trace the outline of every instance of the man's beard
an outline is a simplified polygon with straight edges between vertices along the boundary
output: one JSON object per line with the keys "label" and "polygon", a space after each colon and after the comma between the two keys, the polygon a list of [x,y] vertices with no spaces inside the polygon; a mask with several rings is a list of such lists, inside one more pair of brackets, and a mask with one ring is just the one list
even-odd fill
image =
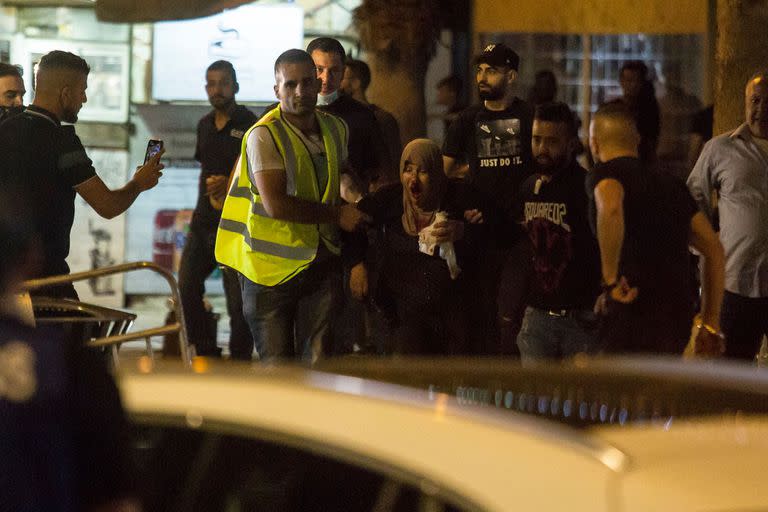
{"label": "man's beard", "polygon": [[209,103],[216,109],[221,110],[227,110],[232,105],[234,101],[234,97],[226,97],[218,96],[209,99]]}
{"label": "man's beard", "polygon": [[541,163],[538,158],[534,157],[534,161],[536,169],[536,171],[540,174],[551,176],[558,172],[560,169],[564,168],[566,163],[566,158],[562,157],[558,159],[551,159],[546,163]]}
{"label": "man's beard", "polygon": [[490,89],[485,89],[485,90],[478,88],[478,94],[480,99],[484,101],[496,101],[501,99],[505,96],[505,91],[503,87],[499,87],[495,88],[489,85]]}

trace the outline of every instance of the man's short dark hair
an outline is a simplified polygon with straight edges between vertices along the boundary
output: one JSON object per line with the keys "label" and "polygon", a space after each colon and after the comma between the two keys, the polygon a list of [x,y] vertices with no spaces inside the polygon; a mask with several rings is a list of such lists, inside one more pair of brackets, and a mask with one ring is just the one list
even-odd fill
{"label": "man's short dark hair", "polygon": [[22,68],[19,66],[6,63],[0,63],[0,77],[10,76],[14,76],[22,79]]}
{"label": "man's short dark hair", "polygon": [[346,61],[346,55],[345,50],[341,43],[336,39],[328,37],[321,37],[313,40],[308,44],[306,51],[311,55],[316,50],[326,53],[335,53],[339,55],[343,65]]}
{"label": "man's short dark hair", "polygon": [[635,124],[635,119],[634,115],[628,106],[624,102],[619,99],[610,101],[601,105],[595,113],[593,117],[607,117],[619,120],[623,120],[631,124]]}
{"label": "man's short dark hair", "polygon": [[355,77],[359,80],[363,92],[365,92],[371,83],[371,72],[369,66],[364,61],[355,59],[350,59],[346,61],[345,66],[349,68]]}
{"label": "man's short dark hair", "polygon": [[224,60],[217,60],[209,65],[206,71],[206,73],[210,71],[225,71],[229,73],[233,84],[237,84],[237,77],[235,69],[231,62]]}
{"label": "man's short dark hair", "polygon": [[87,62],[79,56],[65,51],[55,50],[48,53],[42,57],[39,63],[39,69],[46,70],[63,70],[72,71],[88,75],[91,70]]}
{"label": "man's short dark hair", "polygon": [[463,81],[458,76],[454,75],[450,75],[442,79],[437,83],[436,87],[439,89],[444,87],[449,89],[454,92],[457,96],[460,95],[463,87]]}
{"label": "man's short dark hair", "polygon": [[565,124],[569,135],[576,136],[578,132],[574,115],[568,105],[562,102],[546,102],[535,107],[534,120]]}
{"label": "man's short dark hair", "polygon": [[648,69],[647,65],[643,62],[638,60],[631,60],[633,61],[628,61],[623,64],[620,71],[620,76],[626,70],[634,71],[638,74],[641,80],[646,80],[648,76]]}
{"label": "man's short dark hair", "polygon": [[311,55],[303,50],[297,49],[291,49],[282,53],[275,62],[274,69],[275,74],[277,74],[279,67],[284,64],[299,64],[303,63],[308,64],[314,68],[315,65]]}

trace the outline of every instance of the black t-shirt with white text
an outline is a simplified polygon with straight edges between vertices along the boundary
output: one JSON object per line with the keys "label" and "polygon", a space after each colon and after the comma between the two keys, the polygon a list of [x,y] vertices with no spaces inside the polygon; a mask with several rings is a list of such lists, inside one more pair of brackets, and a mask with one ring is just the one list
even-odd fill
{"label": "black t-shirt with white text", "polygon": [[534,307],[551,310],[572,309],[576,308],[591,309],[600,290],[600,257],[596,239],[590,228],[588,214],[589,199],[584,188],[587,172],[575,162],[556,174],[547,182],[538,174],[532,175],[522,184],[520,198],[520,220],[525,227],[533,249],[532,276],[527,304]]}
{"label": "black t-shirt with white text", "polygon": [[596,233],[596,210],[594,200],[594,189],[603,179],[613,179],[619,182],[624,190],[623,208],[624,212],[624,239],[621,252],[619,274],[627,277],[631,286],[639,287],[638,303],[657,307],[661,304],[683,308],[689,308],[693,284],[691,278],[689,244],[691,219],[699,211],[684,182],[670,175],[646,171],[638,158],[620,157],[596,166],[589,175],[587,182],[587,192],[590,197],[590,222]]}
{"label": "black t-shirt with white text", "polygon": [[515,209],[514,202],[521,184],[531,173],[531,135],[533,111],[529,104],[517,97],[505,111],[492,111],[479,104],[465,109],[451,125],[446,135],[443,154],[469,164],[469,180],[489,204],[491,216],[501,216],[500,221],[511,220]]}

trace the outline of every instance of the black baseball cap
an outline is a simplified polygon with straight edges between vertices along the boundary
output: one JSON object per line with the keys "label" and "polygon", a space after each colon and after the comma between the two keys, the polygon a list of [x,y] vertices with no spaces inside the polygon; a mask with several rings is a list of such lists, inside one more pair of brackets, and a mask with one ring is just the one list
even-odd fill
{"label": "black baseball cap", "polygon": [[503,43],[495,43],[487,45],[480,54],[475,57],[475,64],[479,64],[484,63],[496,67],[508,67],[516,71],[518,70],[519,62],[519,57],[517,53]]}

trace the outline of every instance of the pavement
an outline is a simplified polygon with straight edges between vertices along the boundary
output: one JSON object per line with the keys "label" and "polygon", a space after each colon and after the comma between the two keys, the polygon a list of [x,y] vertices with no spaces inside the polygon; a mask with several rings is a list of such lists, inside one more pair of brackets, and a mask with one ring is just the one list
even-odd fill
{"label": "pavement", "polygon": [[[141,330],[165,325],[166,317],[169,311],[168,302],[169,297],[164,295],[147,295],[145,296],[128,296],[128,306],[122,309],[137,315],[135,322],[129,332],[135,332]],[[229,354],[228,348],[230,329],[226,306],[226,300],[224,295],[215,295],[206,297],[214,312],[220,315],[217,331],[217,344],[222,350],[222,355],[226,358]],[[123,344],[120,351],[146,351],[145,340],[140,340]],[[156,336],[151,338],[152,349],[159,353],[163,346],[163,337]]]}

